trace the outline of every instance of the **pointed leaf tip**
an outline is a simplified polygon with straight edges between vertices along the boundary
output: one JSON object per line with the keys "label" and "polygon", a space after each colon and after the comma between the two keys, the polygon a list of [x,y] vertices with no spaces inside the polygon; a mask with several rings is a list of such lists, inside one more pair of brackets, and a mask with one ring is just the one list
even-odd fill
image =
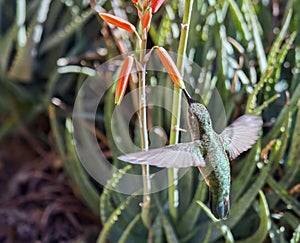
{"label": "pointed leaf tip", "polygon": [[181,89],[185,89],[185,85],[183,81],[182,77],[177,67],[172,59],[166,50],[162,47],[157,47],[156,50],[159,57],[169,75],[172,80],[177,87]]}
{"label": "pointed leaf tip", "polygon": [[129,22],[128,21],[116,16],[112,15],[113,14],[103,13],[99,13],[99,16],[106,22],[113,25],[125,30],[132,33],[133,32],[137,31],[136,30],[135,26],[133,25]]}
{"label": "pointed leaf tip", "polygon": [[115,96],[115,103],[116,105],[120,105],[126,91],[130,74],[132,69],[133,63],[134,58],[131,56],[127,56],[122,66],[119,77],[117,82]]}

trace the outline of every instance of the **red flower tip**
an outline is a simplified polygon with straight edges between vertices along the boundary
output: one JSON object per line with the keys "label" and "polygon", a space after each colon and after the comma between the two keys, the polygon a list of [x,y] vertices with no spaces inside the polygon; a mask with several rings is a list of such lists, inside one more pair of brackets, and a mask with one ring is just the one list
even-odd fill
{"label": "red flower tip", "polygon": [[129,22],[128,21],[116,16],[112,15],[113,14],[103,13],[99,13],[99,15],[104,21],[120,28],[125,30],[129,32],[135,32],[136,30],[135,26],[133,25]]}
{"label": "red flower tip", "polygon": [[151,26],[150,25],[152,17],[151,7],[150,7],[146,9],[142,17],[142,27],[143,29],[147,29]]}
{"label": "red flower tip", "polygon": [[158,47],[156,50],[159,57],[161,61],[169,75],[172,80],[177,87],[181,89],[185,89],[185,85],[183,81],[182,77],[179,71],[171,57],[169,55],[167,51],[162,47]]}
{"label": "red flower tip", "polygon": [[152,6],[151,4],[152,10],[152,14],[156,13],[165,1],[166,0],[152,0]]}
{"label": "red flower tip", "polygon": [[115,104],[119,106],[125,94],[128,83],[129,77],[132,69],[134,58],[131,56],[127,56],[122,66],[119,77],[117,82],[115,94]]}

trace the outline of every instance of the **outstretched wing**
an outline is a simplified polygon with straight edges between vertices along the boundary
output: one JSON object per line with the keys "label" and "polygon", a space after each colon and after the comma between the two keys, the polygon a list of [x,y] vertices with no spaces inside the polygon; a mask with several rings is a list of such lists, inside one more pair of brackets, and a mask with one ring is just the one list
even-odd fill
{"label": "outstretched wing", "polygon": [[258,133],[261,129],[263,123],[261,117],[253,115],[243,115],[236,120],[230,125],[224,129],[220,136],[223,141],[225,149],[228,153],[231,160],[237,157],[238,155],[247,150],[254,144],[259,137]]}
{"label": "outstretched wing", "polygon": [[198,166],[203,167],[205,166],[205,162],[202,156],[200,148],[200,143],[196,141],[188,143],[181,143],[167,146],[160,148],[153,149],[146,151],[127,154],[118,157],[119,159],[130,163],[137,164],[147,164],[159,167],[172,168],[182,168],[194,166]]}

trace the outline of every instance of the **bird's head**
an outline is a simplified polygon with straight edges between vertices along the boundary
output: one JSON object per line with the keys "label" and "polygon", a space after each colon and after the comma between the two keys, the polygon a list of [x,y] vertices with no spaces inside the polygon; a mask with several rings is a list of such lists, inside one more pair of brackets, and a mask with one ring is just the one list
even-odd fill
{"label": "bird's head", "polygon": [[201,127],[207,128],[211,128],[212,127],[211,122],[210,115],[208,111],[205,106],[199,103],[195,102],[190,104],[188,109],[189,111],[189,115],[190,117],[193,116],[197,119],[197,121]]}
{"label": "bird's head", "polygon": [[186,90],[185,88],[183,91],[187,99],[189,106],[188,111],[188,115],[190,120],[196,120],[200,127],[205,128],[212,128],[210,115],[209,113],[205,106],[201,104],[198,102],[194,101]]}

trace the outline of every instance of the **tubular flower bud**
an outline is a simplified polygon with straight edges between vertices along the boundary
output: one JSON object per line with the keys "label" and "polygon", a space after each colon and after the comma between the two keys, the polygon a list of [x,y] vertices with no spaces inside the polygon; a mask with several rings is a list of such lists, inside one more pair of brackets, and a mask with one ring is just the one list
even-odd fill
{"label": "tubular flower bud", "polygon": [[151,4],[152,10],[152,14],[156,13],[164,2],[166,1],[164,0],[152,0],[152,6]]}
{"label": "tubular flower bud", "polygon": [[182,77],[178,69],[172,59],[169,55],[167,51],[162,47],[158,47],[156,50],[159,57],[161,61],[169,75],[172,80],[177,87],[181,89],[185,89],[185,85],[183,81]]}
{"label": "tubular flower bud", "polygon": [[133,25],[129,22],[119,17],[115,16],[111,14],[103,13],[99,13],[100,17],[106,22],[113,25],[125,30],[129,32],[135,32],[136,30],[135,26]]}
{"label": "tubular flower bud", "polygon": [[132,69],[134,58],[131,56],[127,56],[122,66],[119,77],[117,82],[115,94],[115,103],[116,105],[120,105],[126,91],[130,74]]}
{"label": "tubular flower bud", "polygon": [[147,8],[142,17],[142,28],[144,29],[148,29],[150,26],[151,20],[152,18],[151,7],[149,8]]}

